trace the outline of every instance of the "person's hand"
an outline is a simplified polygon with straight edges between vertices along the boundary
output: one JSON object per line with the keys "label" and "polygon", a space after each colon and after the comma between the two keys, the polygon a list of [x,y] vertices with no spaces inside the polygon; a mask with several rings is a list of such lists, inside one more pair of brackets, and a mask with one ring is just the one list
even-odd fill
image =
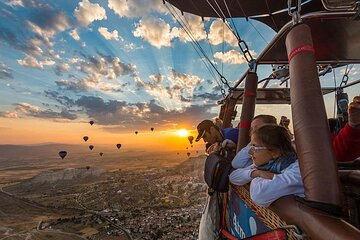
{"label": "person's hand", "polygon": [[208,149],[207,147],[206,153],[211,154],[213,152],[215,152],[220,151],[221,147],[222,146],[218,143],[216,143],[212,144]]}
{"label": "person's hand", "polygon": [[252,178],[259,177],[266,179],[272,180],[275,174],[269,171],[257,170],[257,169],[253,171],[252,170],[251,176]]}
{"label": "person's hand", "polygon": [[221,144],[222,148],[225,148],[232,149],[237,147],[237,144],[233,142],[233,141],[229,139],[225,139]]}
{"label": "person's hand", "polygon": [[360,129],[360,96],[355,96],[357,97],[354,97],[352,102],[349,104],[348,111],[349,119],[348,117],[348,122],[349,126],[356,129]]}

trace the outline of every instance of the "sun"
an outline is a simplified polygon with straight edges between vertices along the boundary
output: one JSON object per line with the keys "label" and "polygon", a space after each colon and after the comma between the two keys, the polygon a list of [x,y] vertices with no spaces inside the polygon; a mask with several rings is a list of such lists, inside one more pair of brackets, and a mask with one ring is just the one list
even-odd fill
{"label": "sun", "polygon": [[178,135],[182,137],[188,136],[189,134],[188,130],[184,129],[179,129],[181,130],[177,130],[176,133]]}

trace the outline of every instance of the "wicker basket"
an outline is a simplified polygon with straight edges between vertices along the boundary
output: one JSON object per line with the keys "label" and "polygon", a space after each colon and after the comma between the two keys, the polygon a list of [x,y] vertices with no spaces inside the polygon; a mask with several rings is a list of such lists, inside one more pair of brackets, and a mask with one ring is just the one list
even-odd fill
{"label": "wicker basket", "polygon": [[[287,226],[287,223],[281,219],[280,218],[279,216],[269,209],[264,207],[257,206],[251,199],[250,196],[249,187],[248,185],[244,186],[239,186],[231,185],[231,190],[237,194],[247,205],[249,207],[253,210],[259,219],[267,226],[271,229],[275,229]],[[287,229],[288,237],[289,240],[298,240],[295,236],[295,230],[291,229]]]}

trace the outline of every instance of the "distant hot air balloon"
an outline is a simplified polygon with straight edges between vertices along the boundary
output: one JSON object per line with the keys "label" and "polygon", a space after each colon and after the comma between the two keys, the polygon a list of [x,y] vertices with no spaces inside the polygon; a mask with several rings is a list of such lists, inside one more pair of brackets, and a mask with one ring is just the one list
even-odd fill
{"label": "distant hot air balloon", "polygon": [[192,136],[188,136],[188,139],[190,143],[191,145],[193,142],[194,137]]}
{"label": "distant hot air balloon", "polygon": [[185,148],[188,149],[188,147]]}
{"label": "distant hot air balloon", "polygon": [[92,145],[90,145],[89,148],[91,150],[93,150],[94,146]]}
{"label": "distant hot air balloon", "polygon": [[58,153],[61,158],[64,159],[67,154],[67,151],[59,151],[59,153]]}
{"label": "distant hot air balloon", "polygon": [[193,147],[193,145],[190,146]]}
{"label": "distant hot air balloon", "polygon": [[154,129],[155,128],[151,127],[151,131],[154,131]]}
{"label": "distant hot air balloon", "polygon": [[199,151],[196,151],[196,153],[199,153]]}
{"label": "distant hot air balloon", "polygon": [[90,168],[90,166],[86,166],[86,169],[89,170]]}
{"label": "distant hot air balloon", "polygon": [[99,155],[102,156],[103,156],[103,152],[100,152]]}
{"label": "distant hot air balloon", "polygon": [[179,155],[179,152],[177,152],[177,155]]}
{"label": "distant hot air balloon", "polygon": [[188,158],[189,157],[191,153],[189,151],[187,154]]}
{"label": "distant hot air balloon", "polygon": [[85,142],[89,139],[88,136],[84,136],[83,139]]}
{"label": "distant hot air balloon", "polygon": [[124,184],[125,183],[125,179],[121,179],[121,183]]}
{"label": "distant hot air balloon", "polygon": [[121,148],[122,144],[116,144],[116,146],[119,150]]}
{"label": "distant hot air balloon", "polygon": [[94,123],[94,121],[92,120],[88,122],[91,124],[89,125],[93,125]]}
{"label": "distant hot air balloon", "polygon": [[138,133],[138,131],[135,131],[136,136]]}

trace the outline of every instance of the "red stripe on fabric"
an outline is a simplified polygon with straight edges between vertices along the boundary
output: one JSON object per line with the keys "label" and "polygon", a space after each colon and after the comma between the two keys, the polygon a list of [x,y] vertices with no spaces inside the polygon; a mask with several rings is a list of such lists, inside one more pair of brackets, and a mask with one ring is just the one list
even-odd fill
{"label": "red stripe on fabric", "polygon": [[304,52],[310,52],[315,53],[315,51],[312,45],[301,45],[296,48],[289,54],[288,59],[289,63],[291,61],[293,57],[294,57],[298,54]]}
{"label": "red stripe on fabric", "polygon": [[242,128],[250,128],[251,126],[251,122],[240,122],[239,127]]}
{"label": "red stripe on fabric", "polygon": [[256,92],[248,91],[244,91],[244,96],[256,96]]}
{"label": "red stripe on fabric", "polygon": [[221,232],[223,235],[224,236],[228,239],[233,240],[238,240],[238,238],[234,236],[229,232],[224,229],[222,229]]}

